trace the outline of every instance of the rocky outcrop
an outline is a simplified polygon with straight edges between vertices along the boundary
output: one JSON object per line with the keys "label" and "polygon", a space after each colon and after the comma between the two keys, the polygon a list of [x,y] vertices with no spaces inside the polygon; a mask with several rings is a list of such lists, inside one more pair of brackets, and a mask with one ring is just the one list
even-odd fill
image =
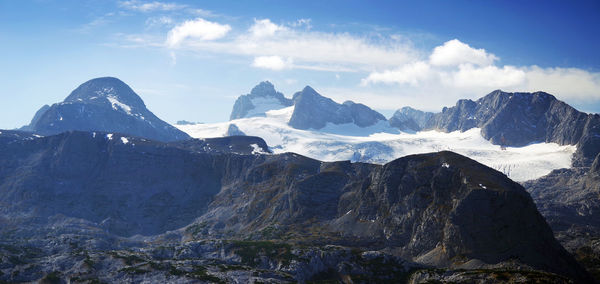
{"label": "rocky outcrop", "polygon": [[573,162],[574,166],[589,166],[600,150],[600,115],[580,112],[549,94],[543,92],[527,93],[508,93],[497,90],[475,101],[469,100],[459,100],[455,106],[450,108],[444,108],[442,112],[434,115],[424,127],[448,132],[458,130],[463,131],[476,127],[480,127],[482,136],[495,144],[510,146],[524,146],[531,143],[552,142],[564,145],[576,145],[578,149]]}
{"label": "rocky outcrop", "polygon": [[[550,229],[523,188],[500,173],[450,151],[435,154],[417,155],[400,158],[381,167],[372,165],[345,162],[323,163],[288,153],[284,159],[273,156],[258,160],[243,173],[244,178],[223,189],[211,204],[208,211],[195,223],[205,227],[197,232],[199,236],[241,237],[259,239],[285,238],[319,243],[325,237],[329,243],[350,244],[372,247],[394,247],[401,255],[408,256],[419,263],[443,267],[470,267],[476,263],[500,263],[516,259],[535,268],[552,267],[551,272],[573,275],[584,272],[580,269],[568,272],[562,269],[578,265],[554,239]],[[275,173],[274,169],[283,169],[284,176]],[[555,263],[548,263],[548,259],[562,259]]]}
{"label": "rocky outcrop", "polygon": [[392,117],[388,120],[391,126],[397,128],[401,130],[406,130],[419,131],[424,128],[433,115],[433,112],[425,112],[408,107],[403,107],[395,112]]}
{"label": "rocky outcrop", "polygon": [[282,93],[276,91],[272,83],[265,81],[260,83],[252,89],[250,93],[239,97],[234,104],[232,112],[230,116],[230,120],[248,117],[259,116],[264,116],[266,111],[284,108],[293,105],[293,101],[287,98],[286,99]]}
{"label": "rocky outcrop", "polygon": [[306,86],[302,91],[294,94],[293,99],[295,107],[292,115],[289,121],[289,125],[298,129],[320,129],[326,126],[327,123],[338,124],[342,124],[353,123],[360,127],[365,127],[373,125],[380,121],[385,121],[385,117],[379,113],[362,104],[358,104],[351,101],[347,101],[342,104],[339,104],[328,98],[322,96],[309,86]]}
{"label": "rocky outcrop", "polygon": [[230,124],[228,127],[228,129],[225,135],[228,136],[245,136],[245,133],[238,128],[237,125],[233,124]]}
{"label": "rocky outcrop", "polygon": [[43,135],[51,135],[72,130],[124,133],[129,135],[162,141],[171,141],[189,139],[188,135],[160,119],[147,109],[141,98],[127,85],[119,79],[110,77],[92,79],[84,83],[74,90],[63,102],[54,104],[46,109],[42,108],[36,114],[30,125],[25,129]]}
{"label": "rocky outcrop", "polygon": [[[107,133],[68,132],[59,135],[39,138],[23,137],[9,132],[10,140],[0,145],[0,174],[1,234],[8,236],[47,236],[26,230],[28,224],[39,222],[34,228],[51,227],[53,231],[72,230],[73,224],[65,221],[75,217],[87,231],[128,236],[137,234],[158,236],[146,238],[142,246],[168,243],[174,240],[206,238],[215,239],[274,240],[318,246],[330,244],[379,250],[383,249],[405,259],[437,267],[470,269],[514,263],[533,269],[544,270],[584,281],[588,275],[555,240],[550,229],[523,188],[500,173],[458,154],[445,152],[408,156],[383,165],[343,162],[325,163],[294,154],[262,155],[266,148],[259,138],[243,136],[165,143]],[[168,232],[184,226],[180,231]]]}

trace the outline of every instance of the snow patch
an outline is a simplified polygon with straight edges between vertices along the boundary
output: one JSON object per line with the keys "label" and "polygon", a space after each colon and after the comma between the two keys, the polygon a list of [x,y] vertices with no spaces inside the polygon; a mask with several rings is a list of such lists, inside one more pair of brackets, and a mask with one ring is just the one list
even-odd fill
{"label": "snow patch", "polygon": [[268,154],[267,152],[263,151],[263,149],[257,144],[251,144],[249,145],[253,148],[252,153],[253,154],[257,155],[258,154]]}
{"label": "snow patch", "polygon": [[266,116],[266,112],[272,110],[278,110],[287,107],[281,104],[279,100],[273,97],[257,97],[250,100],[255,107],[249,110],[245,116],[246,118],[250,117],[259,116]]}
{"label": "snow patch", "polygon": [[111,103],[112,107],[114,110],[118,110],[120,109],[125,112],[129,115],[132,115],[131,111],[131,107],[125,104],[120,102],[115,96],[109,95],[105,98]]}
{"label": "snow patch", "polygon": [[110,140],[114,139],[113,138],[113,134],[111,133],[109,134],[107,134],[106,137]]}
{"label": "snow patch", "polygon": [[449,164],[444,162],[442,165],[442,167],[447,168],[451,167],[450,166]]}
{"label": "snow patch", "polygon": [[129,142],[129,141],[126,137],[122,137],[120,138],[122,143],[124,144],[128,144]]}

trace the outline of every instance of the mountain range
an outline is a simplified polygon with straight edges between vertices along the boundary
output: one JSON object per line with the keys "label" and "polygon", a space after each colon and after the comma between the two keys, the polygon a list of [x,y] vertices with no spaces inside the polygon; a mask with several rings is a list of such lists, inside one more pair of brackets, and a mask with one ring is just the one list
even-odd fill
{"label": "mountain range", "polygon": [[[220,124],[184,124],[173,127],[153,115],[131,88],[116,78],[97,78],[80,85],[61,103],[43,107],[23,130],[0,130],[0,281],[83,282],[249,282],[340,281],[345,283],[454,281],[459,282],[529,281],[561,283],[591,283],[598,272],[598,222],[600,167],[598,115],[581,113],[547,93],[517,93],[493,92],[476,101],[463,100],[439,113],[429,113],[403,107],[388,119],[365,105],[348,101],[341,104],[323,96],[308,86],[288,99],[268,82],[262,82],[235,102],[230,121]],[[547,165],[548,171],[520,184],[501,172],[480,163],[497,154],[506,157],[524,157],[518,172],[530,165]],[[470,157],[441,149],[420,153],[433,140]],[[352,161],[320,161],[332,153],[334,158],[349,154]],[[385,156],[376,163],[359,162]],[[395,157],[410,151],[420,154]]]}

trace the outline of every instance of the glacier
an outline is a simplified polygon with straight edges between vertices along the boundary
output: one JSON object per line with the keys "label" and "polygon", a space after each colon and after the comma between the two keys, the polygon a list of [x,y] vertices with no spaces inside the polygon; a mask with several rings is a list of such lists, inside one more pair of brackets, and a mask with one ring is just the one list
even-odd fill
{"label": "glacier", "polygon": [[227,122],[185,125],[176,125],[176,127],[195,138],[225,137],[230,124],[235,124],[244,134],[264,138],[274,154],[292,152],[323,161],[349,160],[353,162],[364,162],[382,164],[407,155],[449,150],[466,156],[490,167],[502,172],[515,181],[525,181],[540,178],[555,169],[571,167],[571,159],[577,148],[570,145],[562,146],[555,143],[536,143],[521,147],[508,147],[504,150],[488,141],[481,136],[479,127],[462,132],[458,131],[448,133],[431,130],[416,132],[403,132],[389,126],[387,122],[381,122],[369,127],[360,127],[354,124],[327,124],[324,128],[317,130],[300,130],[287,125],[295,106],[266,111],[265,116],[236,119]]}

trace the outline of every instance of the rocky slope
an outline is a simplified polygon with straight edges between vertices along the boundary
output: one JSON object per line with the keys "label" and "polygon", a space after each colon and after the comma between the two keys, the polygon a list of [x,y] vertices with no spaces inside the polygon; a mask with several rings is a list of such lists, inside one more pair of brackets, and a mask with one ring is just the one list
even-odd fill
{"label": "rocky slope", "polygon": [[62,102],[54,104],[48,108],[44,107],[38,111],[30,124],[22,129],[45,135],[50,135],[72,130],[109,132],[124,133],[129,135],[162,141],[171,141],[189,139],[190,137],[176,128],[161,120],[148,110],[140,97],[127,85],[119,79],[110,77],[103,77],[90,80],[84,83],[77,88]]}
{"label": "rocky slope", "polygon": [[266,111],[288,107],[293,105],[293,101],[287,98],[286,99],[282,93],[276,91],[272,83],[265,81],[260,83],[252,89],[250,93],[239,97],[235,102],[230,118],[232,120],[247,117],[260,116],[264,116]]}
{"label": "rocky slope", "polygon": [[418,131],[422,130],[434,114],[431,112],[425,112],[408,107],[403,107],[395,112],[392,117],[388,120],[391,126],[399,129],[405,131]]}
{"label": "rocky slope", "polygon": [[497,90],[475,101],[469,100],[459,100],[455,106],[450,108],[444,108],[442,112],[434,115],[426,124],[425,129],[434,129],[448,132],[458,130],[463,131],[476,127],[481,128],[482,136],[494,143],[509,146],[522,146],[537,142],[552,142],[564,145],[576,145],[578,149],[573,162],[575,166],[589,166],[600,150],[600,115],[580,112],[549,94],[543,92],[527,93],[508,93]]}
{"label": "rocky slope", "polygon": [[317,130],[325,127],[327,123],[338,124],[342,124],[353,123],[360,127],[365,127],[373,125],[380,121],[386,121],[385,117],[379,113],[362,104],[355,103],[351,101],[347,101],[342,104],[339,104],[328,98],[324,97],[307,85],[302,91],[295,93],[293,97],[294,105],[294,111],[289,121],[289,125],[298,129],[313,129]]}
{"label": "rocky slope", "polygon": [[528,190],[534,199],[540,211],[544,216],[554,231],[556,236],[563,245],[598,279],[600,279],[600,153],[594,161],[591,167],[579,167],[557,170],[542,178],[524,183],[524,187]]}
{"label": "rocky slope", "polygon": [[[516,269],[543,270],[585,282],[587,275],[555,240],[550,229],[523,188],[500,173],[462,156],[449,152],[409,156],[382,166],[347,162],[325,163],[294,154],[264,155],[267,146],[257,138],[240,136],[231,138],[164,143],[106,133],[72,132],[41,138],[3,131],[0,135],[0,224],[3,243],[21,248],[6,248],[0,256],[8,261],[0,268],[0,279],[11,281],[90,274],[114,281],[149,278],[158,281],[194,280],[193,276],[227,279],[227,268],[217,270],[220,264],[247,265],[248,269],[233,269],[242,277],[254,277],[252,272],[271,271],[259,278],[281,281],[328,278],[342,275],[369,276],[369,259],[386,259],[391,268],[385,275],[398,279],[417,262],[416,267],[459,268],[463,269],[512,267]],[[198,244],[191,247],[199,239],[235,240],[235,247]],[[327,257],[327,245],[343,246],[331,248],[335,257]],[[38,278],[21,279],[28,270]],[[364,251],[380,251],[372,257]],[[23,246],[32,252],[24,256]],[[350,256],[357,248],[359,256]]]}

